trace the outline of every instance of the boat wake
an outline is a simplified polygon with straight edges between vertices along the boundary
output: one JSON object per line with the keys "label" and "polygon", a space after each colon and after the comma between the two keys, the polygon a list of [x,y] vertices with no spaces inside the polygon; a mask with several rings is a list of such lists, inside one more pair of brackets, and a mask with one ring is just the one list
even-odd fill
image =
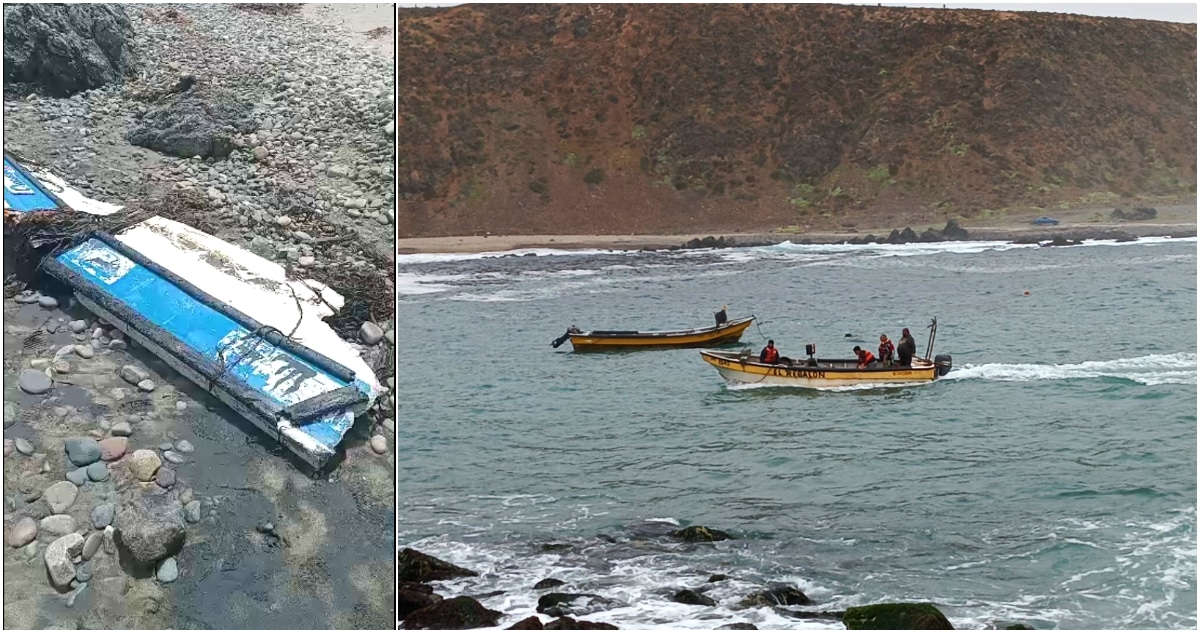
{"label": "boat wake", "polygon": [[1073,364],[1005,364],[999,363],[976,365],[969,364],[951,371],[943,380],[960,380],[979,379],[1006,382],[1033,382],[1047,380],[1062,380],[1104,378],[1124,379],[1146,385],[1181,384],[1197,384],[1197,355],[1193,353],[1177,353],[1173,354],[1156,354],[1134,358],[1103,361],[1089,361]]}

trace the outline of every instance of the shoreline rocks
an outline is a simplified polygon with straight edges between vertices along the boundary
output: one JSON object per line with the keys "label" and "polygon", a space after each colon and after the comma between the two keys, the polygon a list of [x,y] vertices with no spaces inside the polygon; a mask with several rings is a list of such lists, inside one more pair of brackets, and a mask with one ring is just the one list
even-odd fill
{"label": "shoreline rocks", "polygon": [[397,561],[398,577],[399,581],[422,583],[438,580],[447,580],[464,576],[474,577],[480,574],[410,548],[405,548],[399,552]]}

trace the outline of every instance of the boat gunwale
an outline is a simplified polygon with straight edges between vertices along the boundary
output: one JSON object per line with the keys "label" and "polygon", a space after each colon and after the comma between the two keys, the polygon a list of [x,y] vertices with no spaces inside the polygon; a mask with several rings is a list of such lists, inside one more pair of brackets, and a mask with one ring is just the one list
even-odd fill
{"label": "boat gunwale", "polygon": [[[913,358],[914,365],[906,367],[895,365],[888,367],[881,366],[862,368],[857,368],[857,359],[817,359],[818,366],[807,365],[804,360],[790,364],[778,363],[772,364],[760,362],[756,357],[741,358],[741,354],[736,354],[711,350],[701,350],[700,354],[705,361],[713,364],[710,358],[733,362],[743,366],[751,366],[766,369],[779,368],[793,370],[806,370],[839,373],[871,373],[922,372],[934,370],[936,374],[936,364],[928,359],[920,358]],[[856,366],[834,366],[829,363],[854,363]]]}
{"label": "boat gunwale", "polygon": [[615,331],[597,330],[570,334],[572,342],[577,338],[602,339],[649,338],[667,338],[719,333],[743,326],[747,327],[757,318],[752,315],[732,320],[718,326],[712,326],[687,330],[653,331]]}

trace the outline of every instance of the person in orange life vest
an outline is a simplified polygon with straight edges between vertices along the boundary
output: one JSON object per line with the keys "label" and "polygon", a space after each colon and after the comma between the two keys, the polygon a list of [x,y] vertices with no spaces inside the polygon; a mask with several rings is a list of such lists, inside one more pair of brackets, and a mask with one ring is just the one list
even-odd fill
{"label": "person in orange life vest", "polygon": [[766,347],[764,347],[760,354],[760,363],[773,364],[778,363],[780,356],[778,350],[775,348],[773,340],[769,340]]}
{"label": "person in orange life vest", "polygon": [[880,344],[878,350],[878,359],[885,367],[892,365],[893,356],[895,349],[894,345],[885,334],[880,334]]}
{"label": "person in orange life vest", "polygon": [[858,346],[854,346],[854,351],[859,361],[858,368],[867,368],[875,359],[874,355],[870,352],[862,349]]}

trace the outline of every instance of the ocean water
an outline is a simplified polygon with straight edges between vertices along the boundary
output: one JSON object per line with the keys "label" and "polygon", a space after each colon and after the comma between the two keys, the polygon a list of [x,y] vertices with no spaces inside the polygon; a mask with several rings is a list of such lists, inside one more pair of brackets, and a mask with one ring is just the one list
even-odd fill
{"label": "ocean water", "polygon": [[[580,608],[585,617],[629,628],[708,628],[749,621],[761,628],[842,628],[837,621],[800,619],[770,608],[738,609],[740,598],[777,582],[799,587],[825,611],[884,601],[931,601],[959,628],[985,628],[1017,621],[1041,628],[1197,628],[1196,517],[1197,513],[1196,240],[1150,239],[1050,249],[983,242],[889,246],[778,246],[691,252],[522,251],[512,255],[401,255],[398,320],[417,324],[414,337],[400,345],[398,542],[481,572],[480,577],[437,583],[443,595],[474,595],[505,614],[502,627],[536,612],[535,582],[550,576],[569,583],[559,590],[596,594],[611,601]],[[581,354],[548,345],[572,323],[584,329],[671,329],[707,325],[724,303],[732,316],[759,316],[742,341],[756,352],[770,336],[785,355],[802,356],[805,342],[817,343],[820,356],[849,358],[854,344],[874,349],[881,331],[896,340],[902,327],[911,327],[923,356],[929,318],[939,318],[936,352],[953,355],[954,371],[932,385],[840,391],[730,388],[694,349]],[[681,525],[707,525],[739,537],[714,544],[683,544],[666,535]],[[703,588],[718,606],[677,605],[669,597],[679,588]],[[717,572],[731,579],[706,583]]]}

